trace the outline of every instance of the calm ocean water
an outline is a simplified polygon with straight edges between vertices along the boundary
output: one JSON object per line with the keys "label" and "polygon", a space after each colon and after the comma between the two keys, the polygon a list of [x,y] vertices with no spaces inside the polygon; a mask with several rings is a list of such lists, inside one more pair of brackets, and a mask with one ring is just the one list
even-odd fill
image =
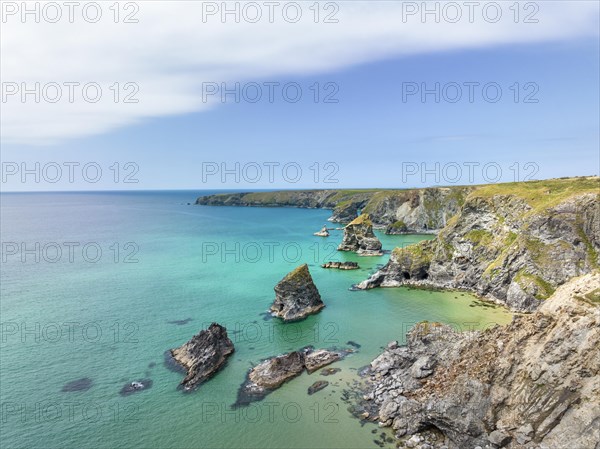
{"label": "calm ocean water", "polygon": [[[411,324],[423,320],[449,322],[466,329],[507,322],[511,315],[500,309],[474,306],[475,298],[465,294],[397,289],[379,289],[363,292],[348,291],[349,286],[363,279],[390,256],[366,258],[334,251],[342,236],[339,230],[326,239],[313,236],[331,214],[327,210],[190,206],[203,191],[125,193],[36,193],[0,195],[2,233],[0,391],[2,402],[1,433],[2,447],[59,448],[375,448],[374,424],[362,426],[349,412],[341,397],[361,367],[369,363],[390,340],[401,340]],[[349,339],[361,345],[361,350],[335,365],[343,371],[326,379],[317,373],[298,377],[250,408],[234,411],[230,407],[249,367],[260,359],[311,344],[317,347],[347,346]],[[164,361],[164,351],[182,344],[213,320],[226,326],[237,349],[225,368],[214,378],[190,394],[177,389],[183,375],[168,368]],[[302,322],[284,325],[263,315],[274,298],[273,287],[290,269],[307,262],[327,308]],[[318,265],[326,260],[354,260],[362,267],[355,271],[322,270]],[[152,379],[152,388],[126,396],[119,395],[122,386],[137,379]],[[418,241],[425,236],[386,236],[379,233],[385,249]],[[67,383],[84,378],[92,380],[88,389],[62,392]],[[317,380],[329,380],[329,387],[308,397],[306,388]]]}

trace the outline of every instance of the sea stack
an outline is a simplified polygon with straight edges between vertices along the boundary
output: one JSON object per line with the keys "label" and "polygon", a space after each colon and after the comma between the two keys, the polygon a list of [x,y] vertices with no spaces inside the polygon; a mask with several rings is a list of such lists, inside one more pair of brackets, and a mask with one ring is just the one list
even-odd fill
{"label": "sea stack", "polygon": [[326,225],[324,225],[322,229],[319,231],[313,234],[313,235],[323,237],[329,237],[329,235],[330,235]]}
{"label": "sea stack", "polygon": [[223,367],[227,359],[234,351],[234,346],[232,342],[228,337],[226,328],[216,323],[212,323],[207,329],[202,331],[196,335],[189,341],[180,347],[170,350],[173,359],[181,365],[187,370],[187,375],[181,383],[185,390],[189,390],[212,377],[218,371]]}
{"label": "sea stack", "polygon": [[325,306],[309,272],[308,265],[304,264],[287,274],[274,288],[276,297],[270,309],[272,315],[281,318],[287,322],[301,320],[307,316],[318,312]]}
{"label": "sea stack", "polygon": [[340,251],[354,251],[361,256],[379,256],[383,254],[382,249],[382,244],[374,234],[372,223],[368,214],[362,214],[347,225],[344,229],[344,233],[342,242],[337,249]]}

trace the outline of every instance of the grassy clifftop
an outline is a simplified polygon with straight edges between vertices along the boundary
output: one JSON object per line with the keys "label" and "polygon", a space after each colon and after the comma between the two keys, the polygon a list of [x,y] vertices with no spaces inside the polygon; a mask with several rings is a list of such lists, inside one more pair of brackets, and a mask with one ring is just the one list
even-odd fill
{"label": "grassy clifftop", "polygon": [[362,288],[419,283],[438,287],[466,289],[502,302],[515,310],[532,311],[558,287],[572,277],[587,273],[598,268],[600,259],[600,177],[586,177],[480,186],[471,191],[457,214],[450,219],[435,239],[404,248],[396,248],[386,266],[361,284]]}

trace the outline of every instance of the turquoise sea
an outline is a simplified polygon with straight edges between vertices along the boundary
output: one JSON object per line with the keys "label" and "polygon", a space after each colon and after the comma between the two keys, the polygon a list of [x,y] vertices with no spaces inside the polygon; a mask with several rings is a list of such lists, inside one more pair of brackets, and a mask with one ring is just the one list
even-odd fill
{"label": "turquoise sea", "polygon": [[[377,448],[373,440],[383,431],[374,424],[363,425],[351,416],[340,397],[357,377],[357,369],[369,363],[390,340],[400,340],[414,323],[424,320],[451,323],[464,329],[508,322],[511,315],[502,309],[479,306],[469,294],[402,289],[348,290],[351,285],[364,279],[390,256],[367,258],[335,251],[342,231],[333,231],[329,239],[312,236],[328,219],[330,211],[287,208],[245,208],[193,206],[198,191],[65,193],[1,194],[2,261],[0,314],[2,323],[0,361],[1,447],[9,448]],[[349,340],[362,345],[358,351],[335,365],[343,370],[335,376],[302,375],[247,409],[230,409],[249,367],[263,358],[310,345],[317,347],[346,347]],[[214,320],[226,326],[236,349],[228,364],[217,376],[190,394],[177,388],[183,376],[165,364],[164,351],[181,345]],[[274,297],[273,287],[286,273],[302,263],[307,263],[327,308],[299,323],[285,324],[263,316]],[[327,260],[354,260],[362,267],[355,271],[324,270],[318,265]],[[387,236],[378,233],[385,249],[416,242],[429,236]],[[151,388],[126,396],[119,394],[123,385],[138,379],[151,379]],[[331,385],[310,397],[306,388],[317,380],[328,380]],[[62,391],[67,383],[88,378],[88,388],[77,391]]]}

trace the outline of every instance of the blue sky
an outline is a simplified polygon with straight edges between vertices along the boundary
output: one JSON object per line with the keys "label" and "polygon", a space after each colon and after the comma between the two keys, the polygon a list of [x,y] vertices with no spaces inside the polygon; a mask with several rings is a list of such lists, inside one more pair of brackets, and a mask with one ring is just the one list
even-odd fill
{"label": "blue sky", "polygon": [[[2,141],[2,162],[28,165],[71,162],[98,164],[104,171],[98,183],[87,182],[76,168],[74,183],[68,182],[64,173],[59,182],[34,181],[31,174],[24,183],[17,174],[3,178],[2,190],[191,189],[235,189],[377,187],[397,187],[526,179],[598,174],[600,162],[599,121],[600,79],[598,35],[585,35],[538,42],[512,42],[402,54],[394,54],[306,71],[291,69],[269,75],[246,75],[240,82],[297,82],[303,88],[303,99],[293,104],[283,100],[276,89],[276,101],[217,103],[208,108],[164,115],[157,114],[99,132],[35,142]],[[423,103],[417,94],[402,101],[403,82],[432,87],[453,82],[463,86],[463,98],[454,104],[443,99],[437,104],[430,94]],[[497,83],[502,89],[502,98],[494,104],[485,100],[477,86],[473,103],[468,101],[465,83]],[[237,183],[232,176],[202,175],[203,163],[225,164],[232,170],[236,163],[250,167]],[[309,86],[331,82],[338,86],[337,103],[313,102]],[[288,162],[302,169],[302,176],[295,183],[279,169]],[[122,183],[127,161],[137,164],[136,183]],[[278,163],[271,183],[264,162]],[[122,164],[118,182],[114,182],[114,171],[108,168],[115,162]],[[537,103],[524,103],[524,96],[535,88]],[[519,83],[520,101],[514,102],[515,83]],[[263,167],[262,176],[255,176],[253,163]],[[144,84],[140,82],[140,107],[144,105]],[[432,171],[423,178],[422,168],[434,170],[438,167],[438,179]],[[466,163],[472,163],[474,178],[470,179]],[[333,172],[332,163],[337,168],[328,183],[323,176]],[[315,179],[314,162],[320,166],[319,179]],[[3,114],[11,105],[2,103]],[[482,166],[492,164],[485,174]],[[258,182],[247,182],[258,177]]]}

